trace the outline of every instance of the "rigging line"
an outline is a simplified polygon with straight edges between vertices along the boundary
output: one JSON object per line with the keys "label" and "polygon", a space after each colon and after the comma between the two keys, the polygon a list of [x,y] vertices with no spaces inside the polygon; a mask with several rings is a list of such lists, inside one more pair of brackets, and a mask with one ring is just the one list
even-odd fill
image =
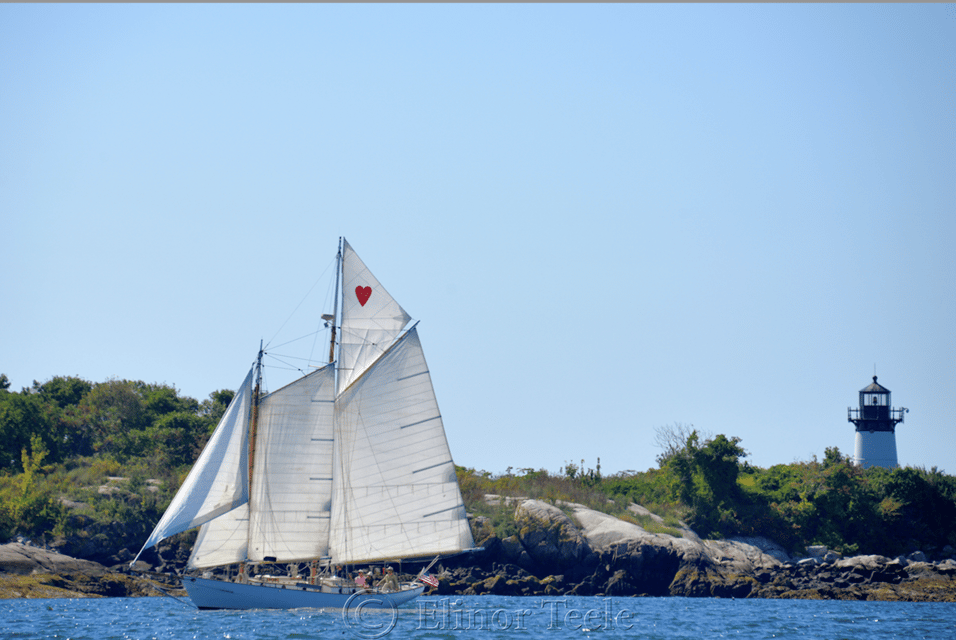
{"label": "rigging line", "polygon": [[[264,354],[271,358],[276,359],[286,359],[300,361],[308,363],[312,361],[312,359],[299,356],[295,356],[287,354],[278,354],[278,355],[271,353]],[[321,365],[316,365],[319,369],[323,366],[328,363]]]}
{"label": "rigging line", "polygon": [[[301,369],[301,368],[292,363],[287,362],[274,355],[268,354],[271,359],[275,360],[282,365],[284,370],[293,370],[298,372],[304,375],[307,373]],[[281,368],[273,364],[268,365],[275,368]]]}
{"label": "rigging line", "polygon": [[[330,329],[334,341],[336,317],[338,312],[338,292],[339,270],[339,251],[333,259],[336,268],[335,274],[329,283],[327,288],[323,305],[323,309],[328,307],[330,301],[333,307],[332,319],[331,322],[324,321],[324,328]],[[319,337],[320,330],[312,333],[313,339],[311,349],[309,353],[310,360],[315,352]]]}
{"label": "rigging line", "polygon": [[314,371],[325,367],[327,364],[315,365],[308,364],[314,361],[313,359],[294,356],[284,355],[278,356],[271,353],[264,353],[271,359],[277,362],[264,365],[266,367],[286,371],[295,371],[305,376],[312,372],[305,369],[293,363],[287,361],[284,359],[303,361],[306,363],[306,369],[310,369]]}
{"label": "rigging line", "polygon": [[309,297],[319,282],[323,280],[331,267],[335,264],[336,260],[334,258],[326,267],[313,284],[303,298],[278,329],[275,334],[266,345],[266,347],[270,346],[272,342],[296,313]]}
{"label": "rigging line", "polygon": [[324,332],[320,330],[316,330],[316,331],[303,335],[297,338],[292,339],[274,346],[268,345],[273,349],[277,349],[291,344],[298,341],[303,340],[307,338],[312,337]]}
{"label": "rigging line", "polygon": [[152,580],[140,575],[135,575],[134,578],[141,580],[164,595],[177,601],[194,610],[194,605],[178,597],[171,594],[159,586]]}

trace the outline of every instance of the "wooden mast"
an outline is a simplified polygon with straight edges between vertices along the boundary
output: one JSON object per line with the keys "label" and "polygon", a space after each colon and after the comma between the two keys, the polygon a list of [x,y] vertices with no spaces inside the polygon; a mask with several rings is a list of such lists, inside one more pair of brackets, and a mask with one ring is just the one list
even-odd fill
{"label": "wooden mast", "polygon": [[250,423],[249,428],[249,447],[248,460],[249,466],[248,470],[249,492],[251,498],[251,488],[253,475],[256,441],[256,433],[258,417],[258,410],[261,388],[261,365],[263,353],[262,342],[260,340],[260,348],[257,359],[256,366],[256,379],[252,402]]}
{"label": "wooden mast", "polygon": [[[256,363],[256,380],[253,394],[249,426],[248,441],[248,487],[249,499],[251,502],[256,438],[256,432],[258,416],[258,409],[261,387],[261,365],[263,353],[263,344],[261,339],[260,348]],[[239,563],[239,572],[238,581],[245,584],[248,580],[245,560]]]}

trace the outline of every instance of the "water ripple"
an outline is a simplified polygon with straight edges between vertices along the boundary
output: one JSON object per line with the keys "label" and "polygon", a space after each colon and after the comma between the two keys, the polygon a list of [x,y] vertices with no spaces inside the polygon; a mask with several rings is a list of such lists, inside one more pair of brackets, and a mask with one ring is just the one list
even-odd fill
{"label": "water ripple", "polygon": [[[423,597],[400,610],[396,626],[388,638],[426,640],[459,640],[466,637],[487,640],[606,640],[639,638],[649,640],[696,640],[711,638],[813,640],[882,640],[886,639],[931,640],[956,637],[956,605],[945,603],[921,603],[663,598],[506,597],[484,596],[476,597]],[[338,611],[329,610],[257,611],[197,611],[169,598],[109,599],[0,600],[0,639],[149,640],[157,639],[295,640],[357,637]]]}

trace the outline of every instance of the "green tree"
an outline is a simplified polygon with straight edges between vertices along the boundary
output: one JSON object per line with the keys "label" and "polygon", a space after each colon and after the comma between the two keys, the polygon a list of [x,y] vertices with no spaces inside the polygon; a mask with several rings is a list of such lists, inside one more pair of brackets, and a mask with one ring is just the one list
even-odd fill
{"label": "green tree", "polygon": [[825,448],[825,454],[822,467],[827,468],[837,465],[841,465],[850,464],[850,460],[849,456],[843,455],[840,451],[837,446]]}
{"label": "green tree", "polygon": [[175,388],[167,385],[146,385],[142,390],[144,408],[148,421],[157,419],[167,414],[176,412],[197,413],[200,409],[199,403],[193,398],[180,396]]}
{"label": "green tree", "polygon": [[84,432],[78,436],[88,439],[94,452],[125,455],[130,433],[146,426],[146,412],[140,392],[141,383],[113,379],[103,383],[96,383],[80,404],[80,413],[77,426]]}
{"label": "green tree", "polygon": [[689,524],[705,535],[715,537],[736,533],[739,527],[735,509],[741,499],[741,494],[737,481],[740,470],[740,459],[748,454],[739,444],[740,439],[735,437],[729,438],[721,434],[702,443],[696,430],[692,430],[687,436],[683,447],[672,452],[662,468],[671,478],[671,486],[676,498],[691,509]]}
{"label": "green tree", "polygon": [[46,532],[52,530],[61,517],[62,508],[42,482],[44,475],[49,471],[49,467],[44,465],[48,452],[41,437],[33,435],[30,440],[30,449],[24,447],[20,454],[23,471],[16,480],[16,492],[11,502],[10,513],[15,528],[28,533]]}
{"label": "green tree", "polygon": [[206,418],[209,422],[209,431],[211,432],[217,424],[233,399],[235,392],[231,390],[223,389],[210,394],[209,398],[202,403],[199,410],[200,415]]}
{"label": "green tree", "polygon": [[83,398],[92,388],[92,383],[77,377],[63,377],[57,376],[42,384],[34,382],[34,389],[43,399],[51,402],[62,408],[73,405],[78,405]]}
{"label": "green tree", "polygon": [[153,440],[161,445],[157,447],[165,464],[171,468],[194,463],[202,449],[208,435],[206,427],[207,423],[204,419],[194,413],[182,412],[175,412],[167,414],[158,420],[152,430]]}
{"label": "green tree", "polygon": [[49,449],[49,443],[55,442],[49,417],[40,398],[33,394],[28,392],[0,394],[0,469],[21,470],[20,461],[22,449],[30,446],[31,436],[38,436]]}

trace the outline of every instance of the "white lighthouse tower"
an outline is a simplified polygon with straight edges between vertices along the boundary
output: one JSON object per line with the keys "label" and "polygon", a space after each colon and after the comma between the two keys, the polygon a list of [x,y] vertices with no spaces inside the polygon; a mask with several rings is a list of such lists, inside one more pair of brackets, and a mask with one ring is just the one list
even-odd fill
{"label": "white lighthouse tower", "polygon": [[903,414],[909,410],[904,408],[892,409],[890,401],[890,391],[877,382],[877,376],[873,376],[873,382],[859,392],[859,408],[848,408],[848,421],[853,422],[856,428],[856,437],[854,463],[865,468],[875,466],[894,468],[898,466],[895,436],[895,425],[903,422]]}

